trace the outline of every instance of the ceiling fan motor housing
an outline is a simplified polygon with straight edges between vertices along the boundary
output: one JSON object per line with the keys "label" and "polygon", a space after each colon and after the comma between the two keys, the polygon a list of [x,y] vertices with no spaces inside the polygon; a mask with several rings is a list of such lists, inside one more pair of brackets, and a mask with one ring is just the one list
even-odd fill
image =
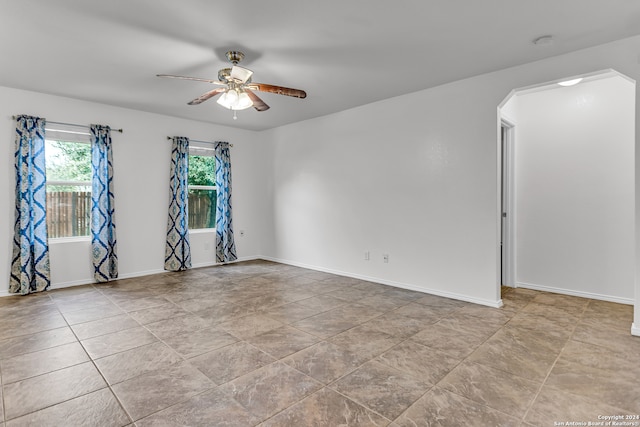
{"label": "ceiling fan motor housing", "polygon": [[238,51],[228,51],[227,53],[226,51],[226,56],[229,61],[235,65],[236,65],[243,60],[245,55],[242,52]]}
{"label": "ceiling fan motor housing", "polygon": [[218,71],[218,80],[222,82],[226,82],[229,80],[231,72],[231,68],[223,68]]}

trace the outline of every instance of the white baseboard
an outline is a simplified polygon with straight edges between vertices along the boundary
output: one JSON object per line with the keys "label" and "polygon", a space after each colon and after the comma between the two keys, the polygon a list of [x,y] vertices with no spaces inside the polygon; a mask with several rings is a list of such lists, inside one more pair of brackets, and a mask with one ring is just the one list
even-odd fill
{"label": "white baseboard", "polygon": [[585,298],[605,301],[618,303],[628,305],[634,305],[635,301],[631,298],[625,298],[608,295],[566,289],[521,282],[517,282],[515,287],[520,287],[528,289],[537,290],[561,294],[581,297]]}
{"label": "white baseboard", "polygon": [[251,261],[265,258],[258,256],[250,256],[248,257],[242,257],[230,262],[226,263],[220,263],[213,261],[194,264],[193,263],[192,268],[199,268],[208,267],[219,266],[227,264],[231,264],[240,262]]}
{"label": "white baseboard", "polygon": [[118,280],[122,279],[126,279],[157,274],[165,273],[169,272],[163,269],[153,269],[155,270],[151,270],[136,272],[123,274],[119,274]]}
{"label": "white baseboard", "polygon": [[635,336],[639,336],[640,338],[640,327],[638,327],[637,328],[636,323],[632,323],[631,332],[631,334]]}
{"label": "white baseboard", "polygon": [[96,281],[83,279],[83,280],[56,283],[52,283],[49,289],[50,290],[67,288],[77,286],[92,285],[96,283]]}
{"label": "white baseboard", "polygon": [[[70,287],[86,285],[91,285],[95,283],[87,280],[78,280],[74,281],[51,284],[48,290],[61,289]],[[4,290],[0,291],[0,298],[10,296],[14,296],[21,295],[18,293],[9,293],[7,288]]]}
{"label": "white baseboard", "polygon": [[[53,283],[50,288],[52,290],[84,285],[93,285],[98,283],[91,279],[81,279],[81,280],[65,282]],[[116,280],[120,280],[150,275],[164,273],[168,271],[162,270],[148,270],[144,271],[123,274],[119,274]]]}
{"label": "white baseboard", "polygon": [[[362,275],[350,273],[292,261],[265,256],[250,256],[239,258],[231,263],[233,263],[260,259],[308,269],[371,282],[424,293],[473,303],[496,308],[502,307],[503,303],[501,299],[496,301],[470,297],[469,296],[428,288],[421,286]],[[125,279],[168,272],[165,270],[149,270],[139,272],[123,274],[119,275],[119,279]],[[52,284],[51,289],[57,289],[82,285],[95,284],[90,280],[80,280],[76,281]],[[193,264],[193,268],[199,268],[217,266],[223,264],[214,262]],[[0,292],[0,297],[12,295],[6,291]]]}
{"label": "white baseboard", "polygon": [[[53,283],[50,285],[49,290],[62,289],[76,286],[91,285],[97,284],[98,283],[91,279],[81,279],[79,280],[72,281]],[[138,272],[123,274],[119,274],[118,280],[138,277],[168,272],[164,270],[148,270]],[[10,294],[7,289],[0,292],[0,297],[16,295],[18,294]]]}
{"label": "white baseboard", "polygon": [[470,297],[469,296],[428,288],[412,284],[393,281],[351,273],[341,271],[282,259],[271,257],[263,256],[259,258],[271,261],[303,268],[357,279],[404,289],[411,290],[433,295],[464,301],[496,308],[502,307],[503,303],[501,299],[496,301]]}
{"label": "white baseboard", "polygon": [[[92,285],[98,283],[90,279],[83,279],[79,280],[55,283],[52,283],[49,290],[61,289],[70,287],[88,285]],[[118,280],[138,277],[157,274],[168,273],[168,271],[161,269],[157,269],[153,270],[149,270],[123,274],[119,274]],[[210,262],[204,263],[194,264],[193,268],[209,267],[214,266],[223,265],[222,263]],[[263,257],[257,256],[252,256],[248,257],[242,257],[228,264],[239,262],[256,260],[257,259],[263,259]],[[8,292],[8,288],[0,291],[0,298],[10,296],[14,296],[19,294],[12,294]]]}
{"label": "white baseboard", "polygon": [[199,268],[210,267],[219,265],[218,263],[212,262],[202,262],[204,263],[200,263],[192,264],[192,268]]}

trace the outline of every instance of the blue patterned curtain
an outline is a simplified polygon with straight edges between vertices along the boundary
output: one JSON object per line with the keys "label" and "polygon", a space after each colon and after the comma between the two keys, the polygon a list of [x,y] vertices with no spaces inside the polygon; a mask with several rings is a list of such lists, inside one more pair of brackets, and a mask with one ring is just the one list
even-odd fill
{"label": "blue patterned curtain", "polygon": [[189,159],[189,139],[185,137],[174,137],[171,160],[170,185],[170,198],[164,268],[170,271],[179,271],[191,268],[191,260],[188,230],[188,181]]}
{"label": "blue patterned curtain", "polygon": [[15,146],[15,160],[16,182],[15,200],[16,204],[11,271],[10,276],[9,292],[14,293],[27,294],[47,290],[50,285],[50,271],[46,219],[46,180],[45,157],[45,119],[21,115],[17,119]]}
{"label": "blue patterned curtain", "polygon": [[112,143],[109,126],[91,125],[92,185],[91,228],[92,259],[94,270],[94,279],[98,282],[104,282],[117,278],[118,274],[116,242],[116,233],[114,209]]}
{"label": "blue patterned curtain", "polygon": [[233,261],[237,259],[236,251],[232,226],[231,187],[231,168],[229,147],[229,143],[225,142],[215,142],[215,151],[216,183],[217,198],[216,215],[216,261],[222,263]]}

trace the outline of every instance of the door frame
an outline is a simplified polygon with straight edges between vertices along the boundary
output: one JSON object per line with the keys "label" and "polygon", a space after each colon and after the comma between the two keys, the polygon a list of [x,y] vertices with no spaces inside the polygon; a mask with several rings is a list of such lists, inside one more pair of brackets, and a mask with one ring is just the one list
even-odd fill
{"label": "door frame", "polygon": [[500,239],[501,245],[499,262],[500,284],[516,288],[516,230],[515,225],[516,221],[515,186],[515,124],[501,115],[500,120],[500,136],[499,140],[500,164],[499,194],[500,208],[498,213],[500,228]]}

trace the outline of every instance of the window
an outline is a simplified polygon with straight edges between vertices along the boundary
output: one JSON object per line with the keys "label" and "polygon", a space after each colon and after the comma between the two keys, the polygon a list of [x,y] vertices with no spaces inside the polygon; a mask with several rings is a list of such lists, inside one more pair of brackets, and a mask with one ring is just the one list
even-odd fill
{"label": "window", "polygon": [[88,132],[66,131],[51,129],[46,129],[45,154],[47,181],[46,185],[47,201],[47,226],[49,238],[58,238],[90,236],[91,183],[91,155],[90,136]]}
{"label": "window", "polygon": [[215,171],[215,160],[213,148],[193,146],[190,147],[189,164],[188,189],[188,207],[189,213],[188,226],[190,230],[215,228],[216,202]]}

